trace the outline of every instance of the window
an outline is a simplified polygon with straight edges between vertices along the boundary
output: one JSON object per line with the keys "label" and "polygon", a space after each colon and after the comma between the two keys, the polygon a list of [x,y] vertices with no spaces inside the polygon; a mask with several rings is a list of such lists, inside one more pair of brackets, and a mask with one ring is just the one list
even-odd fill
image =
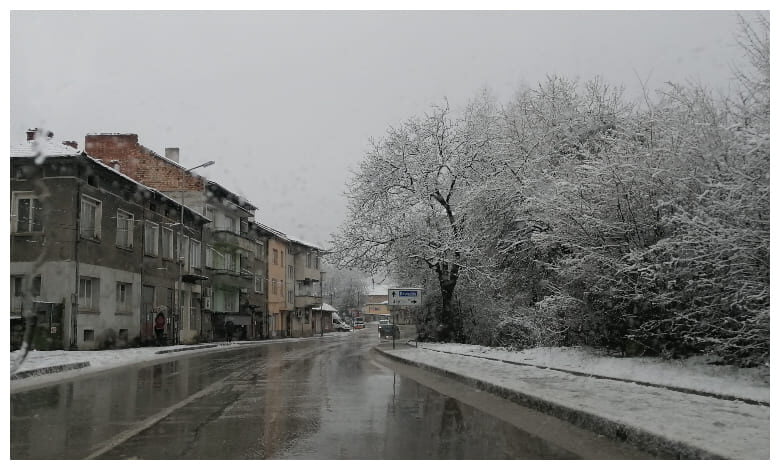
{"label": "window", "polygon": [[293,297],[293,291],[288,291],[288,303],[292,303],[294,302]]}
{"label": "window", "polygon": [[[15,313],[19,314],[22,313],[23,300],[24,294],[23,288],[24,276],[11,276],[11,313]],[[30,287],[30,294],[33,299],[39,299],[41,295],[41,276],[39,275],[32,278],[32,283]]]}
{"label": "window", "polygon": [[98,240],[100,237],[101,205],[100,201],[83,195],[81,201],[80,224],[80,235],[85,238]]}
{"label": "window", "polygon": [[164,227],[162,228],[161,243],[161,257],[169,259],[173,259],[173,230],[169,228]]}
{"label": "window", "polygon": [[201,246],[200,242],[195,240],[191,240],[190,257],[190,264],[192,268],[201,268]]}
{"label": "window", "polygon": [[22,312],[23,286],[22,288],[23,277],[19,276],[11,276],[11,296],[12,294],[11,311],[13,313],[17,313],[21,314]]}
{"label": "window", "polygon": [[117,282],[116,289],[116,308],[117,312],[131,312],[132,310],[131,306],[132,292],[132,284],[129,283]]}
{"label": "window", "polygon": [[184,268],[188,264],[189,254],[189,248],[190,244],[189,241],[189,237],[185,236],[178,235],[177,238],[178,242],[177,247],[177,251],[178,261],[182,263]]}
{"label": "window", "polygon": [[315,269],[319,269],[319,256],[315,256]]}
{"label": "window", "polygon": [[238,257],[237,253],[226,253],[222,256],[224,256],[224,269],[230,271],[240,272]]}
{"label": "window", "polygon": [[205,266],[209,268],[213,268],[214,264],[213,263],[213,248],[210,244],[206,246],[205,259]]}
{"label": "window", "polygon": [[83,341],[87,342],[91,342],[94,341],[94,330],[90,329],[87,329],[83,330]]}
{"label": "window", "polygon": [[98,301],[99,279],[93,278],[81,277],[79,280],[79,292],[78,301],[80,310],[96,310],[98,306]]}
{"label": "window", "polygon": [[263,278],[260,276],[255,275],[254,280],[254,288],[256,293],[263,293]]}
{"label": "window", "polygon": [[234,233],[238,234],[238,230],[236,222],[236,219],[232,217],[226,216],[225,219],[225,229],[233,233]]}
{"label": "window", "polygon": [[281,265],[284,266],[284,251],[281,251]]}
{"label": "window", "polygon": [[145,225],[144,236],[144,250],[145,254],[153,256],[158,256],[158,250],[159,225],[155,223],[147,221]]}
{"label": "window", "polygon": [[256,251],[255,258],[259,260],[263,260],[264,258],[264,251],[265,245],[261,242],[257,241],[256,244]]}
{"label": "window", "polygon": [[294,268],[291,264],[289,267],[288,265],[288,278],[292,280],[293,278],[294,280]]}
{"label": "window", "polygon": [[12,225],[14,232],[20,233],[27,232],[39,232],[43,230],[42,223],[42,207],[39,199],[31,193],[14,193],[14,206],[16,210],[16,223]]}
{"label": "window", "polygon": [[119,210],[117,212],[117,222],[116,245],[125,248],[132,248],[133,244],[133,234],[134,218],[132,214]]}
{"label": "window", "polygon": [[277,281],[276,279],[272,279],[272,294],[276,295],[277,293]]}
{"label": "window", "polygon": [[278,265],[278,251],[277,249],[273,249],[273,263],[274,265]]}
{"label": "window", "polygon": [[215,269],[221,270],[225,269],[225,255],[211,246],[207,244],[206,257],[206,266],[210,268]]}
{"label": "window", "polygon": [[307,259],[306,264],[307,268],[311,268],[312,266],[312,256],[311,252],[308,252],[307,255]]}

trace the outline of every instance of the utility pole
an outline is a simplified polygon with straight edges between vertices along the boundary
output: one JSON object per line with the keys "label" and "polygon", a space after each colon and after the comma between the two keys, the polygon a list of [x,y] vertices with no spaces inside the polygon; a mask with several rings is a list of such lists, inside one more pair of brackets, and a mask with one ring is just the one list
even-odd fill
{"label": "utility pole", "polygon": [[[184,183],[183,178],[180,182],[180,210],[179,233],[177,258],[180,258],[177,263],[178,269],[178,276],[175,285],[177,291],[175,297],[177,300],[173,315],[174,320],[177,315],[182,316],[183,304],[182,300],[183,284],[182,280],[183,270],[183,266],[185,262],[183,255],[184,241],[184,189]],[[173,322],[174,332],[173,330],[175,344],[179,343],[179,334],[178,332],[180,319]],[[193,170],[213,165],[215,162],[212,160],[183,171],[187,173]]]}
{"label": "utility pole", "polygon": [[321,307],[320,311],[321,317],[321,338],[324,334],[324,307],[323,288],[324,272],[320,271],[320,289]]}

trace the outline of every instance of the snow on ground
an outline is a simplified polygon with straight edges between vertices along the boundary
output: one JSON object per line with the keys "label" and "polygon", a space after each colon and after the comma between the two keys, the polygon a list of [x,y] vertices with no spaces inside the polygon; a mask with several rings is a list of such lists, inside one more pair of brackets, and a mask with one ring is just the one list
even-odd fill
{"label": "snow on ground", "polygon": [[[258,341],[235,341],[231,343],[215,343],[191,345],[182,345],[158,347],[151,347],[90,351],[67,351],[63,350],[47,351],[30,351],[17,372],[88,361],[91,366],[67,372],[69,376],[79,373],[89,373],[134,364],[164,359],[183,354],[199,353],[243,346],[284,342],[295,342],[308,340],[312,338],[288,338]],[[10,362],[12,367],[20,355],[20,350],[11,352]],[[187,350],[165,354],[158,354],[159,351],[185,349]],[[211,344],[216,345],[216,348],[188,349],[205,346]],[[323,336],[329,337],[341,335],[336,333],[327,333]],[[35,377],[26,378],[13,381],[18,382],[29,380]]]}
{"label": "snow on ground", "polygon": [[593,349],[580,347],[556,347],[536,348],[518,351],[474,345],[447,343],[419,343],[420,347],[446,352],[472,355],[573,371],[583,373],[690,389],[710,393],[732,396],[766,402],[770,401],[769,368],[740,368],[733,366],[721,366],[708,364],[707,356],[697,356],[682,360],[667,361],[659,358],[643,357],[614,357]]}
{"label": "snow on ground", "polygon": [[[466,356],[443,353],[422,348],[408,348],[385,352],[399,357],[516,391],[570,409],[577,410],[678,442],[684,443],[727,458],[748,459],[768,459],[770,446],[769,434],[769,407],[679,392],[661,388],[573,375],[565,372],[516,365]],[[572,359],[572,352],[540,354],[537,350],[537,354],[556,364],[555,357]],[[466,351],[465,347],[436,345],[441,349]],[[525,357],[534,357],[531,350]],[[587,363],[587,356],[579,363]]]}

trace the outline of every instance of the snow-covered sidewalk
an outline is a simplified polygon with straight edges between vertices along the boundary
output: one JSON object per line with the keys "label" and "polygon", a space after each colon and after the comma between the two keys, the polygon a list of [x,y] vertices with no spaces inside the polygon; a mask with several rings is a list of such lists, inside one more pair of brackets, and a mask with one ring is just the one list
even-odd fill
{"label": "snow-covered sidewalk", "polygon": [[[24,361],[16,372],[26,377],[12,380],[12,387],[21,385],[58,380],[64,375],[72,376],[77,374],[90,373],[129,365],[161,360],[168,358],[172,355],[179,355],[196,353],[257,345],[271,344],[285,342],[295,342],[319,339],[319,335],[314,337],[275,339],[256,341],[241,341],[168,346],[158,347],[148,347],[92,351],[67,351],[63,350],[47,351],[30,351]],[[21,352],[13,351],[10,356],[11,369]],[[325,337],[339,336],[339,333],[325,333]],[[27,373],[33,374],[26,378]]]}
{"label": "snow-covered sidewalk", "polygon": [[[625,439],[649,451],[695,458],[769,459],[769,423],[770,407],[756,402],[769,402],[768,372],[709,365],[701,358],[675,362],[646,358],[615,358],[580,348],[540,348],[518,352],[472,345],[420,343],[418,347],[382,351],[397,359],[447,375],[615,438]],[[708,395],[733,397],[728,399]]]}

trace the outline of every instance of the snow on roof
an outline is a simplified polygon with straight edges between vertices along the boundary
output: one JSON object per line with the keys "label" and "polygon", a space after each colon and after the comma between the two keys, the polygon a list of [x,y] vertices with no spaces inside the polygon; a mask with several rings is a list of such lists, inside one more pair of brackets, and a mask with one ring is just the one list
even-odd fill
{"label": "snow on roof", "polygon": [[273,233],[276,236],[285,240],[289,240],[286,234],[269,226],[267,226],[259,222],[255,221],[251,223],[263,230]]}
{"label": "snow on roof", "polygon": [[45,157],[52,156],[72,156],[81,155],[81,151],[72,147],[47,139],[42,139],[38,140],[28,141],[11,147],[10,152],[10,157],[36,157],[41,156]]}
{"label": "snow on roof", "polygon": [[310,247],[322,251],[326,251],[324,248],[319,245],[318,244],[302,240],[302,239],[288,235],[287,237],[291,242]]}
{"label": "snow on roof", "polygon": [[322,303],[322,308],[318,307],[311,308],[313,309],[311,310],[315,310],[319,311],[322,310],[328,312],[337,312],[338,310],[334,308],[334,307],[327,303]]}
{"label": "snow on roof", "polygon": [[179,202],[154,188],[145,185],[98,159],[91,156],[84,152],[63,144],[59,144],[50,140],[43,141],[30,141],[11,147],[11,158],[30,158],[42,156],[47,157],[75,157],[80,156],[95,164],[100,166],[113,173],[147,191],[161,196],[171,202],[185,208],[195,215],[207,221],[211,221],[196,210]]}

